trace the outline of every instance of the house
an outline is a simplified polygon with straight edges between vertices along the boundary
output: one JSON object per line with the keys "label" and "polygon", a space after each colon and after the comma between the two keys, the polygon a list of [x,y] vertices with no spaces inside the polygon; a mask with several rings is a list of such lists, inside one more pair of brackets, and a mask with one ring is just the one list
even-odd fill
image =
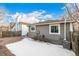
{"label": "house", "polygon": [[[16,23],[12,22],[8,25],[6,26],[2,24],[0,24],[0,38],[2,38],[2,37],[12,37],[13,36],[14,37],[14,36],[21,36],[21,30],[20,29],[17,29],[17,27],[16,27]],[[18,30],[16,31],[16,29]],[[16,27],[16,28],[15,27]]]}
{"label": "house", "polygon": [[26,36],[29,30],[28,25],[28,23],[22,22],[18,22],[21,24],[21,28],[22,36]]}
{"label": "house", "polygon": [[8,31],[8,27],[6,26],[1,26],[0,29],[0,31]]}
{"label": "house", "polygon": [[66,21],[66,24],[64,20],[46,20],[48,21],[38,22],[40,23],[30,24],[29,27],[29,31],[28,36],[32,38],[37,37],[38,34],[40,39],[41,36],[45,38],[44,40],[47,40],[52,43],[56,44],[60,44],[69,49],[70,49],[70,47],[71,39],[69,38],[71,38],[70,33],[72,30],[73,32],[73,28],[72,23],[74,22],[70,21]]}
{"label": "house", "polygon": [[[15,23],[14,27],[9,31],[21,31],[21,35],[23,36],[27,35],[28,29],[28,25],[27,27],[28,23],[24,22],[18,22],[16,23]],[[11,25],[11,27],[12,27],[12,26]]]}
{"label": "house", "polygon": [[0,24],[0,31],[8,31],[8,27],[4,25],[1,23]]}

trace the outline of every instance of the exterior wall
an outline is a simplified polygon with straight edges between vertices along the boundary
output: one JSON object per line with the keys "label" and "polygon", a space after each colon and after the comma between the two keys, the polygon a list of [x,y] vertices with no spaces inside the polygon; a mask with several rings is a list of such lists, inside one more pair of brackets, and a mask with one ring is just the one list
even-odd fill
{"label": "exterior wall", "polygon": [[36,36],[36,32],[31,32],[30,27],[31,29],[31,26],[27,27],[29,28],[28,31],[28,33],[29,31],[28,36],[32,38]]}
{"label": "exterior wall", "polygon": [[[63,43],[64,35],[64,23],[60,24],[60,34],[49,34],[49,24],[45,25],[37,25],[36,27],[36,31],[39,31],[41,36],[44,35],[45,35],[46,38],[52,43],[58,44],[62,44]],[[70,27],[70,23],[67,23],[66,31],[67,33],[67,40],[69,40],[69,39],[70,35],[69,37]],[[32,35],[32,38],[34,34],[35,36],[35,33],[33,32],[29,33]]]}
{"label": "exterior wall", "polygon": [[53,40],[58,40],[60,36],[60,35],[53,34],[49,34],[49,25],[41,25],[43,26],[39,26],[35,27],[38,28],[36,29],[40,31],[40,35],[45,35],[45,37],[46,37]]}
{"label": "exterior wall", "polygon": [[21,29],[22,33],[22,36],[27,35],[28,31],[28,29],[27,25],[22,25],[22,31]]}
{"label": "exterior wall", "polygon": [[60,44],[61,44],[61,42],[60,38],[61,38],[60,34],[49,34],[49,25],[41,25],[43,26],[39,26],[35,27],[38,28],[36,29],[40,31],[40,35],[45,35],[45,36],[51,43]]}

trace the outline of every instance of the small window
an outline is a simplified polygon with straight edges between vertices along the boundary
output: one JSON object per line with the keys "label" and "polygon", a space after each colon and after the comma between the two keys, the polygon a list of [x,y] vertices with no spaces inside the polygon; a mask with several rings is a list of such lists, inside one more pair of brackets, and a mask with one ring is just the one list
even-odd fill
{"label": "small window", "polygon": [[35,32],[36,28],[35,26],[31,26],[30,28],[31,32]]}
{"label": "small window", "polygon": [[36,29],[33,27],[31,27],[32,32],[34,30]]}
{"label": "small window", "polygon": [[59,34],[60,32],[60,26],[58,25],[50,25],[49,28],[49,33],[52,34]]}

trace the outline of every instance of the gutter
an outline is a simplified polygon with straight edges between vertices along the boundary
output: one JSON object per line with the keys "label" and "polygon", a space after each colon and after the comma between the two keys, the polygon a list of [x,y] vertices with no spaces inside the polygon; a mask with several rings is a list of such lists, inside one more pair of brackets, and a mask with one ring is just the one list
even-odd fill
{"label": "gutter", "polygon": [[[47,23],[35,24],[30,24],[33,25],[43,25],[54,24],[58,24],[65,23],[66,22],[53,22],[51,23]],[[73,23],[73,21],[66,21],[67,24],[68,23]]]}

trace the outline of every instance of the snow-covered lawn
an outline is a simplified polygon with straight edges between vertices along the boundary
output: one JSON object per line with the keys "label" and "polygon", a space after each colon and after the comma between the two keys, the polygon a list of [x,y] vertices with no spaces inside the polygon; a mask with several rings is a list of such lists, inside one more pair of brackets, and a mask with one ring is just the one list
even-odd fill
{"label": "snow-covered lawn", "polygon": [[48,43],[41,42],[35,41],[30,38],[26,38],[18,42],[13,43],[6,45],[6,46],[11,52],[17,56],[74,56],[75,55],[72,51],[65,49],[60,45],[56,45]]}

